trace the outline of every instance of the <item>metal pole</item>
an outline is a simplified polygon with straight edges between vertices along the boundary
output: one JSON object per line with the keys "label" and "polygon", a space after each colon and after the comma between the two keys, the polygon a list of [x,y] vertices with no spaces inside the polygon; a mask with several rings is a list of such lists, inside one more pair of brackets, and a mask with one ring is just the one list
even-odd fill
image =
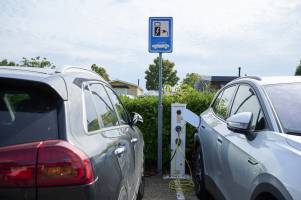
{"label": "metal pole", "polygon": [[238,77],[241,77],[241,67],[238,67]]}
{"label": "metal pole", "polygon": [[162,139],[163,115],[162,95],[162,53],[159,53],[159,85],[158,90],[159,88],[158,103],[158,131],[157,142],[158,146],[157,163],[157,171],[161,176],[162,174]]}

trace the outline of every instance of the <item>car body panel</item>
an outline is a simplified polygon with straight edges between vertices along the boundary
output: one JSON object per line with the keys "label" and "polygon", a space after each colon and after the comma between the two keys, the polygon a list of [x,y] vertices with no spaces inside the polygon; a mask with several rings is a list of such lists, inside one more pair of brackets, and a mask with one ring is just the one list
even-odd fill
{"label": "car body panel", "polygon": [[[134,153],[131,149],[131,139],[128,133],[124,132],[122,126],[119,126],[112,128],[100,130],[92,133],[88,133],[84,126],[83,99],[78,97],[83,96],[79,79],[80,75],[77,73],[76,79],[72,74],[64,77],[67,84],[68,91],[71,91],[69,95],[69,118],[71,130],[67,136],[67,140],[79,147],[84,152],[93,160],[94,172],[101,181],[102,185],[99,191],[103,191],[98,194],[100,199],[117,199],[121,188],[125,187],[128,197],[135,195],[134,194],[132,179],[137,178],[134,174]],[[120,157],[114,155],[114,150],[120,146],[120,145],[125,146],[127,150],[125,154]],[[86,74],[85,77],[81,81],[82,84],[88,81]],[[96,80],[91,77],[94,82]],[[113,193],[115,196],[111,197]],[[125,185],[120,185],[121,183]]]}
{"label": "car body panel", "polygon": [[221,187],[220,187],[222,183],[220,182],[223,180],[223,176],[221,158],[221,153],[220,151],[221,149],[219,141],[220,136],[218,132],[219,132],[221,128],[222,130],[224,125],[222,121],[216,120],[216,118],[213,113],[209,110],[209,111],[202,119],[202,124],[201,128],[204,129],[200,131],[204,134],[201,134],[200,136],[203,147],[202,150],[203,150],[203,154],[205,166],[205,171],[208,172],[208,175],[211,176],[215,183],[220,189],[222,193],[224,193],[223,189],[225,188]]}
{"label": "car body panel", "polygon": [[[144,141],[142,133],[138,127],[134,126],[130,127],[128,127],[132,140],[133,149],[135,153],[135,171],[134,176],[137,177],[143,177],[144,175],[144,171],[142,170],[140,170],[144,168],[144,157],[143,153],[144,145]],[[134,191],[138,191],[140,183],[141,180],[136,180],[138,179],[134,180]],[[133,142],[136,138],[137,140],[137,142]]]}
{"label": "car body panel", "polygon": [[[206,132],[201,131],[199,136],[202,144],[205,167],[205,173],[211,177],[226,199],[250,199],[253,193],[252,188],[261,183],[260,181],[266,181],[261,179],[257,180],[259,176],[265,173],[272,173],[275,177],[278,173],[277,170],[274,166],[278,165],[283,162],[276,154],[286,153],[286,151],[282,152],[280,150],[286,143],[285,138],[278,134],[278,135],[274,132],[264,132],[258,133],[257,138],[253,141],[249,142],[244,135],[227,131],[227,134],[223,135],[222,145],[217,142],[218,133]],[[210,119],[213,120],[207,124],[216,124],[216,130],[219,131],[227,126],[219,119]],[[211,153],[208,149],[208,138],[204,135],[209,135],[212,145],[216,144],[216,153]],[[203,123],[207,123],[208,118],[207,117],[202,117]],[[283,174],[283,181],[284,183],[287,175]],[[269,170],[267,169],[273,169],[276,171]],[[215,134],[216,136],[212,136],[211,134]],[[274,150],[272,154],[271,149]],[[213,117],[215,116],[211,113]],[[249,162],[250,160],[253,164]]]}

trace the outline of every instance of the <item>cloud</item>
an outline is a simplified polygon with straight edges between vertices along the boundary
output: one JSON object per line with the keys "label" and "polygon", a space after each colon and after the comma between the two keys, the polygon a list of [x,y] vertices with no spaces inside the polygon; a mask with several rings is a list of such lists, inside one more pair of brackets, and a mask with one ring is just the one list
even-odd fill
{"label": "cloud", "polygon": [[151,61],[155,58],[156,54],[149,54],[147,50],[148,16],[174,16],[174,53],[163,55],[174,61],[180,76],[184,77],[187,72],[197,72],[207,75],[231,75],[236,74],[238,65],[243,67],[243,73],[262,75],[285,75],[292,74],[301,57],[300,53],[301,15],[300,11],[301,5],[300,0],[243,0],[224,0],[191,0],[187,1],[175,0],[155,1],[135,0],[68,0],[63,1],[57,0],[29,1],[15,0],[1,0],[0,5],[2,11],[0,15],[0,57],[17,60],[24,56],[31,57],[39,55],[47,57],[57,65],[63,64],[86,65],[96,63],[105,66],[108,70],[111,77],[136,82],[137,78],[144,79],[144,72]]}

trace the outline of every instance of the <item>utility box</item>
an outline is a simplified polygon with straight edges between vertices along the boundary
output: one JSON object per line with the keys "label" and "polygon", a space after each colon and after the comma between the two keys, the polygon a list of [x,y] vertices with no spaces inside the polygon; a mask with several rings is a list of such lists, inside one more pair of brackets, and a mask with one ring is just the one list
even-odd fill
{"label": "utility box", "polygon": [[183,113],[185,112],[186,108],[186,104],[182,104],[174,103],[176,104],[171,104],[171,146],[171,151],[170,172],[170,177],[173,178],[185,178],[185,154],[186,148],[185,150],[186,140],[186,122],[183,117]]}

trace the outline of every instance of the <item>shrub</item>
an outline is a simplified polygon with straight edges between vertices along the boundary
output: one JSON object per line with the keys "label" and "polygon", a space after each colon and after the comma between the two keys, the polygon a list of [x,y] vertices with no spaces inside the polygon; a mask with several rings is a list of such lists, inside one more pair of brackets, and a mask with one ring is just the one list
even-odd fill
{"label": "shrub", "polygon": [[[191,88],[181,88],[176,94],[168,95],[163,95],[163,162],[163,168],[168,170],[170,155],[170,141],[171,119],[171,103],[183,103],[187,104],[187,108],[198,115],[207,109],[213,97],[214,93],[205,93],[199,92]],[[122,95],[121,99],[126,108],[130,112],[136,112],[140,114],[144,119],[144,123],[138,126],[143,133],[145,144],[145,157],[146,163],[150,163],[155,164],[157,159],[157,97],[151,96],[145,96],[132,99]],[[189,160],[192,151],[194,134],[197,131],[193,127],[187,124],[186,129],[186,155]]]}

